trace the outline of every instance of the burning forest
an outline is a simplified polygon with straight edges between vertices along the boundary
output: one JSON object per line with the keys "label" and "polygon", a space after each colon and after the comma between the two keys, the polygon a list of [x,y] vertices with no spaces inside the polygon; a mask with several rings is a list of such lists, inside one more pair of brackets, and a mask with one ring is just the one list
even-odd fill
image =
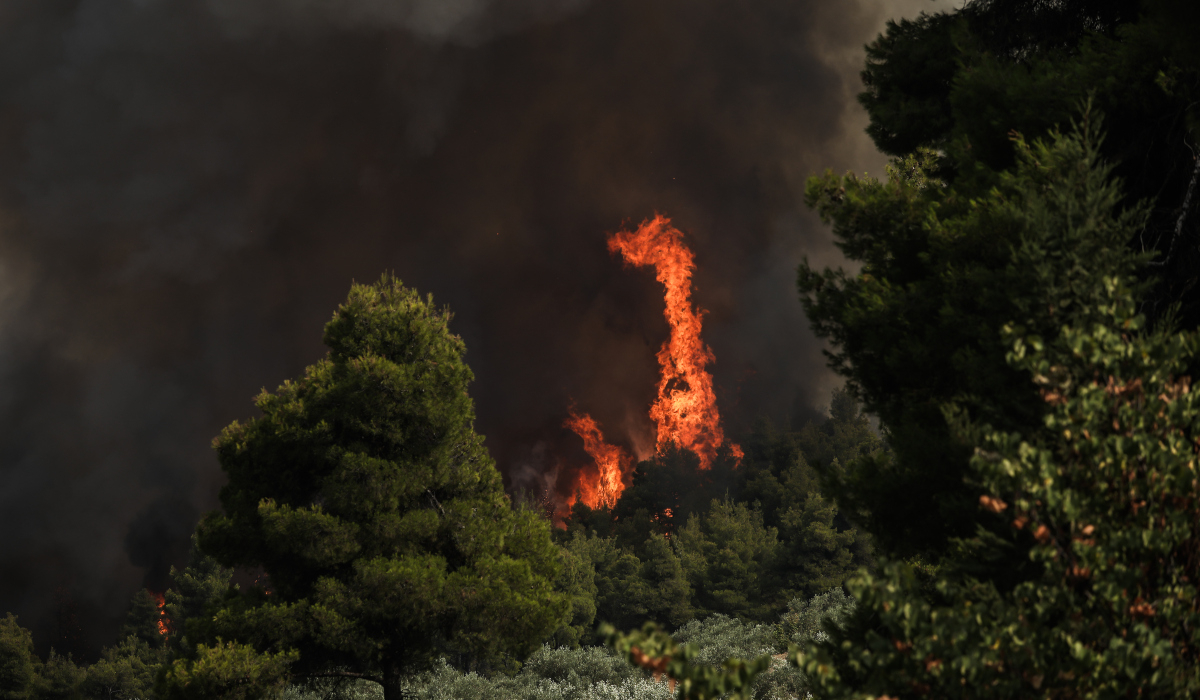
{"label": "burning forest", "polygon": [[[653,267],[657,281],[664,287],[664,314],[671,332],[656,355],[660,370],[656,399],[648,411],[654,426],[654,443],[659,451],[672,447],[693,452],[698,456],[700,469],[708,470],[720,449],[725,444],[738,461],[743,453],[738,445],[727,442],[721,422],[712,376],[706,367],[716,359],[701,337],[704,312],[692,302],[692,277],[695,267],[693,251],[685,244],[683,233],[660,213],[632,231],[621,231],[608,237],[608,249],[631,267]],[[596,421],[585,413],[578,413],[573,405],[565,425],[579,435],[589,456],[594,460],[595,472],[581,471],[576,491],[565,504],[568,510],[577,498],[591,508],[613,508],[627,484],[635,458],[620,447],[607,443]],[[638,455],[637,459],[646,459],[650,455]]]}
{"label": "burning forest", "polygon": [[0,697],[34,700],[359,700],[807,698],[1184,698],[1199,692],[1200,394],[1192,390],[1200,355],[1199,14],[1183,0],[756,0],[169,0],[5,0],[0,18],[0,532]]}

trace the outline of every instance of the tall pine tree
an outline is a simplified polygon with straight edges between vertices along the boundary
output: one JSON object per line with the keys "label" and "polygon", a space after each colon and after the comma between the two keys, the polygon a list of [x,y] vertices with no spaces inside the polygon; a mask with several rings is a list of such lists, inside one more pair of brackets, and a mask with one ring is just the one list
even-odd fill
{"label": "tall pine tree", "polygon": [[371,679],[381,684],[388,700],[402,697],[404,679],[446,653],[493,661],[528,653],[567,618],[570,602],[551,588],[560,563],[545,520],[529,510],[514,509],[502,489],[500,476],[473,427],[474,411],[466,389],[473,376],[463,359],[465,344],[447,328],[450,315],[388,275],[373,285],[355,285],[324,331],[329,356],[309,368],[303,377],[256,398],[262,417],[229,426],[215,442],[220,462],[230,481],[220,494],[224,512],[210,513],[199,526],[199,546],[225,566],[262,569],[262,583],[229,600],[199,632],[210,644],[198,647],[196,658],[177,661],[163,683],[180,698],[237,684],[273,684],[289,661],[293,677],[322,676]]}

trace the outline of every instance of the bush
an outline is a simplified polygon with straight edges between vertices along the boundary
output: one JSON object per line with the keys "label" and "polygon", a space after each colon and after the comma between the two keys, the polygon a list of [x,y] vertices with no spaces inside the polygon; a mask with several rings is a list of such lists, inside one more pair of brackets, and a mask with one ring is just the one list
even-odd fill
{"label": "bush", "polygon": [[775,653],[775,628],[770,625],[746,623],[720,614],[715,614],[703,620],[694,620],[681,627],[673,636],[679,644],[694,644],[699,648],[698,663],[718,666],[728,659],[735,657],[748,659]]}
{"label": "bush", "polygon": [[[602,647],[586,647],[573,650],[565,647],[553,648],[546,644],[532,656],[514,677],[499,675],[488,677],[472,672],[463,673],[443,661],[431,671],[410,680],[405,689],[407,697],[420,700],[669,700],[672,696],[665,683],[657,683],[610,650]],[[382,700],[382,689],[375,683],[362,681],[355,683],[317,683],[289,688],[285,700]]]}
{"label": "bush", "polygon": [[800,598],[793,599],[788,606],[788,611],[781,616],[779,625],[775,628],[777,646],[784,649],[790,644],[803,644],[810,641],[819,642],[828,639],[825,627],[827,621],[840,627],[855,611],[855,599],[846,596],[841,588],[833,588],[825,593],[817,595],[806,601]]}
{"label": "bush", "polygon": [[[664,681],[658,682],[610,649],[603,647],[566,648],[544,645],[534,653],[514,676],[463,673],[442,660],[433,670],[409,680],[405,695],[415,700],[671,700],[674,696]],[[837,588],[808,600],[794,599],[778,625],[749,623],[719,614],[684,624],[673,636],[678,644],[693,644],[700,650],[695,662],[716,667],[730,657],[752,658],[774,653],[771,668],[754,680],[752,696],[757,700],[794,700],[808,696],[807,680],[800,670],[786,662],[782,653],[789,643],[803,641],[823,634],[820,621],[829,617],[836,623],[853,610],[854,603]],[[362,681],[355,683],[320,682],[289,688],[285,700],[383,700],[379,685]]]}

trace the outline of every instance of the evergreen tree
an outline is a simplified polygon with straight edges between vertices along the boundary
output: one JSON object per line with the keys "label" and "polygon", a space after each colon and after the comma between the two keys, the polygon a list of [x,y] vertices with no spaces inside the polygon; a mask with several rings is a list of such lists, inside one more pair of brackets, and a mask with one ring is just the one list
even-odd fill
{"label": "evergreen tree", "polygon": [[596,599],[598,590],[595,580],[596,573],[594,563],[576,548],[560,547],[559,551],[562,567],[555,584],[555,589],[568,596],[571,604],[570,618],[551,636],[551,643],[556,647],[578,648],[582,642],[589,641],[594,628],[596,613]]}
{"label": "evergreen tree", "polygon": [[644,544],[641,555],[619,546],[615,538],[584,535],[576,531],[565,546],[580,558],[591,562],[594,569],[596,620],[626,628],[639,626],[650,620],[673,628],[693,618],[693,611],[690,602],[692,593],[679,558],[664,537],[656,535],[650,537]]}
{"label": "evergreen tree", "polygon": [[167,642],[173,648],[186,653],[190,651],[187,633],[190,621],[194,620],[202,626],[204,620],[208,618],[229,590],[233,571],[220,565],[214,558],[200,551],[193,533],[190,561],[183,570],[170,569],[171,586],[164,595],[163,613],[167,630]]}
{"label": "evergreen tree", "polygon": [[166,660],[166,650],[160,645],[153,647],[145,641],[135,636],[129,636],[115,646],[102,650],[100,659],[86,668],[86,675],[80,686],[83,697],[93,700],[125,700],[151,697],[157,673],[160,667]]}
{"label": "evergreen tree", "polygon": [[15,616],[8,612],[5,618],[0,619],[0,700],[28,700],[36,678],[37,667],[40,665],[34,652],[32,636],[27,629],[20,627]]}
{"label": "evergreen tree", "polygon": [[474,412],[466,389],[473,376],[463,360],[464,344],[448,330],[449,314],[386,275],[374,285],[355,285],[324,331],[329,356],[309,368],[303,377],[256,398],[262,417],[227,427],[215,442],[219,460],[230,481],[220,494],[224,511],[207,515],[198,529],[200,548],[226,567],[262,567],[266,582],[226,601],[212,619],[198,628],[195,658],[177,661],[164,676],[163,693],[171,697],[195,697],[218,688],[272,686],[292,661],[294,674],[369,678],[381,684],[388,700],[402,696],[402,680],[449,652],[487,661],[528,654],[567,617],[570,602],[551,588],[560,564],[545,520],[527,509],[512,509],[493,464],[473,426]]}
{"label": "evergreen tree", "polygon": [[125,623],[120,633],[122,638],[133,637],[147,644],[152,648],[162,647],[166,642],[164,633],[166,626],[166,622],[159,598],[155,596],[147,589],[141,589],[135,593],[131,600]]}
{"label": "evergreen tree", "polygon": [[778,582],[772,574],[778,552],[777,528],[764,526],[761,512],[741,503],[714,500],[705,516],[693,514],[674,539],[685,572],[694,590],[698,613],[721,613],[726,615],[759,620],[774,619],[783,601],[779,601]]}
{"label": "evergreen tree", "polygon": [[[1011,267],[1025,271],[1027,283],[1012,289],[1013,312],[996,337],[1023,390],[1045,406],[1042,421],[1015,429],[958,421],[956,439],[975,446],[966,473],[976,487],[979,527],[973,535],[955,540],[944,555],[933,595],[921,589],[910,567],[893,561],[875,576],[865,574],[850,584],[859,606],[850,621],[827,642],[811,646],[799,659],[821,697],[917,696],[956,698],[1068,697],[1193,697],[1200,689],[1200,604],[1195,585],[1200,576],[1200,491],[1195,474],[1200,433],[1200,406],[1187,375],[1200,348],[1200,334],[1174,331],[1165,323],[1149,328],[1137,305],[1148,286],[1137,278],[1139,258],[1123,247],[1145,222],[1146,208],[1120,209],[1120,192],[1099,152],[1093,125],[1085,121],[1079,133],[1029,145],[1017,139],[1018,167],[985,199],[976,201],[965,228],[979,230],[1003,220],[1014,226]],[[1024,561],[1020,576],[994,576],[996,561]]]}
{"label": "evergreen tree", "polygon": [[38,700],[81,700],[81,688],[87,671],[77,666],[71,657],[60,655],[52,647],[45,663],[39,665],[32,696]]}

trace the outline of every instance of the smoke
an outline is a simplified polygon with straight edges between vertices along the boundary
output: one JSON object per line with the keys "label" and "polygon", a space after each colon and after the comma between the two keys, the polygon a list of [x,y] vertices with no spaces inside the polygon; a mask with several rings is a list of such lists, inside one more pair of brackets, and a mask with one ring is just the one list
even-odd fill
{"label": "smoke", "polygon": [[587,455],[562,423],[571,397],[632,451],[646,452],[657,369],[654,354],[666,335],[660,289],[649,272],[626,269],[607,253],[604,234],[662,211],[687,233],[697,256],[696,302],[709,311],[704,335],[715,352],[722,413],[734,428],[755,417],[824,404],[832,381],[795,299],[793,271],[801,256],[837,262],[827,233],[801,205],[803,179],[825,167],[879,170],[882,162],[861,133],[864,118],[853,104],[861,46],[897,7],[882,0],[830,3],[817,0],[343,0],[10,0],[0,5],[0,529],[0,611],[12,610],[48,644],[64,608],[77,613],[92,650],[111,640],[129,595],[140,585],[162,586],[168,566],[181,563],[197,514],[214,507],[222,477],[208,444],[225,423],[253,415],[250,399],[263,386],[272,388],[321,356],[320,331],[353,280],[372,281],[387,269],[453,308],[475,372],[478,426],[515,489],[562,491]]}
{"label": "smoke", "polygon": [[242,37],[259,32],[283,30],[291,32],[323,33],[330,30],[399,29],[426,41],[435,42],[447,41],[473,46],[499,35],[517,30],[534,22],[553,21],[585,5],[585,0],[408,0],[261,0],[257,2],[238,0],[209,0],[207,5],[212,14],[220,19],[223,29],[232,36]]}

